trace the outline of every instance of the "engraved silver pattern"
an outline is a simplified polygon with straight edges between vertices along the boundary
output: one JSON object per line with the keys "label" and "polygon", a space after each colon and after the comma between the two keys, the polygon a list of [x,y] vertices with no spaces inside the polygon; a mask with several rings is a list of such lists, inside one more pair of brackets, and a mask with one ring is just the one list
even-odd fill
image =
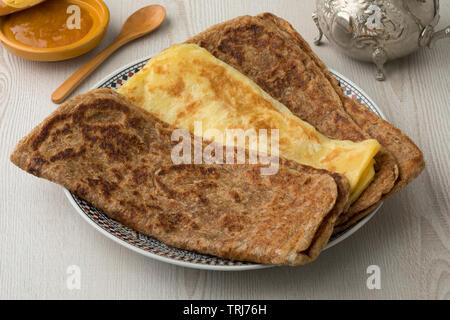
{"label": "engraved silver pattern", "polygon": [[450,26],[440,31],[435,32],[434,29],[439,20],[439,0],[316,0],[316,10],[313,14],[313,19],[319,30],[319,36],[314,42],[319,45],[324,35],[334,44],[347,54],[359,60],[374,62],[377,68],[376,73],[377,80],[385,80],[383,66],[388,61],[405,56],[425,46],[433,47],[436,41],[440,39],[450,37]]}

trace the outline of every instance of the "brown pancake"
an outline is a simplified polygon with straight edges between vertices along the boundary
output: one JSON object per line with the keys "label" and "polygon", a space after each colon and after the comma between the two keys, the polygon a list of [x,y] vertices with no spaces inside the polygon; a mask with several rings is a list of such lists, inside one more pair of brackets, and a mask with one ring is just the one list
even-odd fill
{"label": "brown pancake", "polygon": [[187,41],[202,46],[218,58],[232,66],[253,80],[267,92],[286,106],[297,116],[313,125],[317,130],[330,138],[357,141],[373,138],[377,139],[383,147],[376,157],[376,174],[374,180],[353,205],[340,216],[338,223],[347,227],[357,222],[371,211],[380,201],[407,184],[424,169],[422,153],[412,141],[398,129],[381,119],[359,103],[344,96],[336,81],[324,65],[312,51],[309,45],[292,27],[288,22],[269,13],[265,13],[255,17],[244,16],[216,25]]}
{"label": "brown pancake", "polygon": [[171,141],[172,127],[139,108],[119,94],[107,89],[100,89],[78,96],[62,105],[18,144],[11,157],[12,162],[33,175],[44,178],[59,184],[88,201],[112,218],[147,235],[152,236],[172,246],[231,259],[278,265],[297,265],[307,263],[315,259],[328,241],[336,221],[348,197],[349,186],[347,180],[338,175],[281,159],[278,173],[270,176],[260,175],[261,165],[174,165],[171,158],[171,150],[177,143]]}

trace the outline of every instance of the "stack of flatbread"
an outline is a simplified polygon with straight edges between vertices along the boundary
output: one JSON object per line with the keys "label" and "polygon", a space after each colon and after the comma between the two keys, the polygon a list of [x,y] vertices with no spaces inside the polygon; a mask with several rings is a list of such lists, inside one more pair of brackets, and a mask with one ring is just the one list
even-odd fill
{"label": "stack of flatbread", "polygon": [[361,104],[344,95],[336,80],[302,37],[293,28],[288,22],[270,13],[265,13],[254,17],[246,16],[237,18],[215,26],[189,40],[205,48],[218,58],[232,66],[253,80],[268,93],[291,110],[295,115],[313,125],[316,129],[330,138],[357,141],[373,138],[378,140],[383,147],[376,157],[376,175],[371,184],[351,207],[339,218],[337,230],[342,230],[355,223],[368,214],[383,200],[406,185],[424,169],[424,163],[422,153],[412,141],[398,129],[374,114]]}
{"label": "stack of flatbread", "polygon": [[[325,246],[333,232],[344,230],[360,220],[388,196],[404,186],[420,173],[424,166],[421,152],[408,137],[358,103],[343,95],[336,81],[298,33],[284,20],[267,13],[256,17],[241,17],[213,27],[183,44],[172,47],[155,57],[117,92],[107,89],[100,89],[75,97],[62,105],[18,144],[11,157],[13,163],[30,173],[57,183],[91,203],[113,219],[173,246],[230,259],[278,265],[300,265],[313,261]],[[200,122],[204,129],[278,129],[280,133],[280,155],[263,154],[244,145],[227,149],[226,142],[204,132],[194,132],[195,122]],[[176,129],[185,129],[191,158],[195,157],[196,139],[199,135],[205,138],[201,143],[203,149],[209,147],[235,159],[245,153],[244,163],[226,164],[220,161],[207,164],[174,163],[173,150],[178,145],[172,137]],[[261,174],[261,170],[277,162],[277,171],[270,175]],[[260,163],[249,162],[255,152]]]}

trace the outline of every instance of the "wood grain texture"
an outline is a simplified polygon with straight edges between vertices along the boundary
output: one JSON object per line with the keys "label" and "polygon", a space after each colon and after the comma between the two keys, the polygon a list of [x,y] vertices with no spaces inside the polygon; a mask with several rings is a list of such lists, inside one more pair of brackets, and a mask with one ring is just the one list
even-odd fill
{"label": "wood grain texture", "polygon": [[[181,268],[152,260],[122,247],[103,236],[82,220],[66,199],[60,187],[24,173],[9,162],[9,156],[17,141],[57,107],[50,102],[50,95],[60,83],[114,39],[126,17],[149,2],[144,0],[110,1],[111,21],[106,37],[98,48],[84,56],[65,62],[41,63],[22,60],[0,48],[0,298],[65,299],[91,298],[106,299],[301,299],[320,298],[397,299],[401,298],[450,299],[450,181],[449,137],[450,109],[450,41],[440,41],[434,50],[424,49],[410,56],[390,63],[387,67],[387,82],[374,81],[372,65],[355,61],[338,52],[325,40],[323,46],[313,48],[326,64],[359,84],[380,107],[390,121],[411,137],[423,151],[427,165],[423,174],[405,189],[387,201],[373,220],[348,239],[322,254],[313,264],[296,268],[278,268],[235,273],[201,271]],[[310,43],[318,33],[310,17],[315,1],[271,0],[168,0],[158,2],[167,8],[168,20],[155,32],[121,49],[111,57],[79,87],[76,93],[84,92],[113,71],[135,60],[158,52],[174,43],[180,42],[214,24],[241,15],[270,11],[290,21]],[[81,273],[81,290],[68,290],[66,286],[66,270],[69,265],[79,265]],[[380,266],[382,290],[368,290],[366,268],[373,264]],[[441,27],[450,23],[450,1],[441,1]]]}

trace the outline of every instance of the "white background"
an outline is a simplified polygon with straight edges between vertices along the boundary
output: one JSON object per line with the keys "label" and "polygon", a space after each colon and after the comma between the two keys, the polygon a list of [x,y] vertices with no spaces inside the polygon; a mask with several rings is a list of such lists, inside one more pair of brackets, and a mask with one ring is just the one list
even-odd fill
{"label": "white background", "polygon": [[[37,179],[13,166],[8,160],[15,144],[56,107],[50,100],[51,93],[66,78],[113,40],[128,15],[153,1],[106,1],[111,11],[111,20],[107,35],[99,47],[84,56],[66,62],[44,63],[27,61],[9,54],[0,45],[0,298],[76,299],[80,298],[189,299],[244,299],[359,298],[364,299],[395,298],[450,298],[450,216],[449,177],[450,39],[439,42],[434,50],[426,49],[387,65],[387,82],[374,81],[374,67],[350,59],[338,52],[325,41],[325,45],[313,48],[326,64],[360,85],[379,106],[391,122],[411,137],[423,150],[427,166],[421,176],[405,189],[387,201],[375,218],[350,238],[322,254],[317,261],[304,267],[271,269],[234,273],[200,271],[182,268],[149,259],[122,247],[97,232],[83,220],[69,203],[60,187],[47,181]],[[79,88],[78,93],[86,91],[105,76],[126,64],[180,42],[214,24],[241,15],[270,11],[288,20],[311,43],[317,32],[311,18],[315,1],[281,0],[230,1],[194,0],[190,1],[169,0],[158,2],[167,8],[168,19],[160,29],[122,49],[109,59]],[[368,290],[366,286],[366,268],[373,263],[381,267],[381,290]],[[82,271],[81,290],[66,289],[66,268],[73,264],[78,265]],[[450,24],[450,1],[442,0],[440,28]]]}

